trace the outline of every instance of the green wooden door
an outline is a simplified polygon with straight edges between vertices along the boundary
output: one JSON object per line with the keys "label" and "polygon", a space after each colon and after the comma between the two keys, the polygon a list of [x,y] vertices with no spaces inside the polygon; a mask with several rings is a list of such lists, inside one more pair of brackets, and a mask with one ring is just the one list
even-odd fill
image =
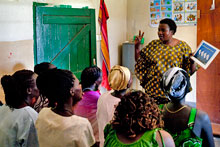
{"label": "green wooden door", "polygon": [[92,65],[96,59],[96,43],[95,20],[95,9],[85,9],[67,8],[49,7],[45,6],[41,6],[37,3],[34,3],[34,46],[35,64],[43,62],[50,62],[58,67],[58,68],[71,70],[79,79],[81,73],[84,68]]}

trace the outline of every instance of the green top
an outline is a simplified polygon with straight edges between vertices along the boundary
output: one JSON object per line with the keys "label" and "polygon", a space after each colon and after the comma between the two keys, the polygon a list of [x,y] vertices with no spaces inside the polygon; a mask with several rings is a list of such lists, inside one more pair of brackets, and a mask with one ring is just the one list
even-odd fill
{"label": "green top", "polygon": [[[193,130],[196,114],[196,108],[192,108],[191,111],[188,123],[188,128],[184,130],[179,133],[175,133],[175,134],[170,133],[172,136],[174,140],[176,146],[179,147],[179,146],[184,147],[202,147],[202,139],[198,137],[194,134],[192,130]],[[169,132],[168,129],[167,131]]]}
{"label": "green top", "polygon": [[[104,147],[157,147],[159,146],[156,140],[156,132],[161,129],[159,128],[157,128],[153,130],[149,130],[144,133],[139,140],[136,141],[130,144],[126,144],[121,142],[118,138],[116,134],[116,130],[113,129],[110,124],[107,124],[104,130],[105,140]],[[163,146],[165,146],[163,140],[162,135],[161,138]]]}
{"label": "green top", "polygon": [[188,44],[181,40],[178,44],[173,47],[163,44],[163,42],[159,40],[152,40],[146,47],[141,50],[140,55],[140,56],[137,61],[135,67],[135,73],[137,77],[140,81],[141,86],[143,87],[148,95],[158,101],[161,104],[169,101],[160,87],[160,80],[164,72],[173,67],[178,67],[182,68],[188,73],[190,73],[190,54],[192,53],[191,49]]}

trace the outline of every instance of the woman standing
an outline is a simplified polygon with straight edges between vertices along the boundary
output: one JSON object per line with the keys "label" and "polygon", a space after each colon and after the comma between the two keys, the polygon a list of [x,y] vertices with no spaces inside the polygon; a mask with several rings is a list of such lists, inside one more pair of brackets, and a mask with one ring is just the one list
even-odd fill
{"label": "woman standing", "polygon": [[192,54],[191,48],[183,41],[173,38],[174,33],[175,34],[177,27],[174,21],[170,19],[162,19],[159,24],[158,33],[159,39],[151,41],[147,46],[140,51],[139,49],[140,41],[143,37],[144,33],[139,32],[139,36],[135,40],[135,57],[136,61],[135,70],[136,75],[140,81],[141,86],[145,89],[145,91],[148,95],[156,100],[158,104],[168,102],[167,98],[164,94],[160,87],[160,82],[159,82],[161,78],[163,73],[168,69],[172,67],[178,67],[182,68],[187,71],[188,74],[191,75],[196,71],[196,66],[194,62],[189,58]]}

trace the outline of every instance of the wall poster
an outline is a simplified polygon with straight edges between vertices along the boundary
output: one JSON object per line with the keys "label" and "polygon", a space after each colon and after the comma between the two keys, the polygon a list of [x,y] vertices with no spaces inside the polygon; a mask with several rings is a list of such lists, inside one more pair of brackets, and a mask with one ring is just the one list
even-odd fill
{"label": "wall poster", "polygon": [[197,23],[197,0],[150,0],[150,26],[154,27],[158,27],[159,21],[164,18],[169,18],[173,19],[176,23],[178,25],[196,25]]}

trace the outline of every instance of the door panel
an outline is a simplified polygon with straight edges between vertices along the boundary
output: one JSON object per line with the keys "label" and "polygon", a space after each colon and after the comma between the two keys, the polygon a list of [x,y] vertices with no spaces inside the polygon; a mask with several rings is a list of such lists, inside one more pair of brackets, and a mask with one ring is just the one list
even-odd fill
{"label": "door panel", "polygon": [[95,10],[91,9],[81,9],[49,7],[43,6],[38,6],[38,4],[34,3],[34,12],[36,16],[36,20],[34,22],[36,27],[35,34],[35,64],[43,62],[50,62],[55,65],[59,68],[71,70],[79,79],[81,73],[84,68],[93,65],[93,59],[96,59],[96,49],[95,26]]}
{"label": "door panel", "polygon": [[[220,84],[220,54],[217,55],[217,56],[211,64],[206,70],[200,68],[197,73],[197,107],[202,110],[208,113],[209,116],[213,125],[213,133],[217,135],[220,135]],[[199,20],[198,18],[197,31],[197,42],[198,46],[199,44],[202,40],[204,40],[208,42],[216,47],[220,49],[220,27],[219,23],[220,13],[220,0],[216,0],[215,2],[216,6],[215,10],[210,10],[211,4],[212,4],[212,0],[198,0],[198,11],[199,9],[201,14]]]}

